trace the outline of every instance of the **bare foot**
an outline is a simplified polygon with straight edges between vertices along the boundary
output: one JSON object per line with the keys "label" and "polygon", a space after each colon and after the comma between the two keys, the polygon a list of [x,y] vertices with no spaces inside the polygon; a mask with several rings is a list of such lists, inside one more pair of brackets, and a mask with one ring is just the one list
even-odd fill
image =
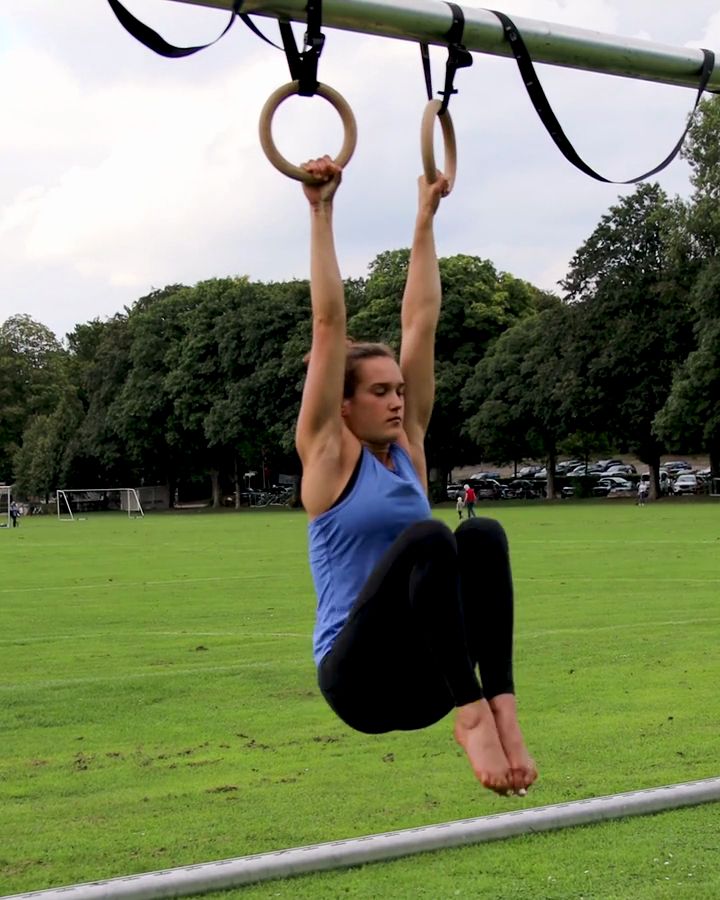
{"label": "bare foot", "polygon": [[482,699],[458,708],[454,728],[455,739],[463,748],[478,779],[484,786],[500,794],[508,794],[511,790],[510,766],[500,741],[492,710],[486,700]]}
{"label": "bare foot", "polygon": [[515,791],[525,793],[538,777],[536,766],[525,745],[524,739],[518,722],[515,696],[511,694],[501,694],[492,698],[489,704],[494,717],[500,742],[509,762],[511,787]]}

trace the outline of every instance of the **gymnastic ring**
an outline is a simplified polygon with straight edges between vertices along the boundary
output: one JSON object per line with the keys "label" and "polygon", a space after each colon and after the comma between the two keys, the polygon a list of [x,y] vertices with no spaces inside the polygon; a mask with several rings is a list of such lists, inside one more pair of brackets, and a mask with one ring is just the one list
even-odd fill
{"label": "gymnastic ring", "polygon": [[[302,168],[292,164],[280,154],[275,145],[272,135],[272,119],[279,105],[290,96],[299,93],[299,81],[292,81],[281,86],[272,93],[264,105],[260,115],[259,134],[261,145],[268,159],[273,166],[288,177],[309,184],[322,183]],[[353,155],[357,141],[357,126],[353,112],[346,100],[335,90],[324,84],[318,84],[316,93],[330,103],[339,113],[344,129],[344,140],[339,154],[333,162],[340,168],[344,168]]]}
{"label": "gymnastic ring", "polygon": [[442,128],[444,146],[444,161],[442,170],[449,183],[448,194],[453,189],[457,167],[457,152],[454,128],[448,109],[442,116],[437,115],[443,104],[438,100],[432,100],[427,103],[423,114],[421,126],[421,149],[422,161],[426,180],[431,184],[437,180],[437,171],[434,152],[434,131],[435,123],[438,117]]}

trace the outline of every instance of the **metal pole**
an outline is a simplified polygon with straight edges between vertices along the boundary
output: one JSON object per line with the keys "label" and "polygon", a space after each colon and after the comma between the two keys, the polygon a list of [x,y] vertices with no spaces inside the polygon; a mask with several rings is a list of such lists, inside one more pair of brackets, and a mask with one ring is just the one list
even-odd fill
{"label": "metal pole", "polygon": [[647,814],[720,800],[720,777],[704,780],[492,815],[488,816],[278,851],[36,892],[6,896],[0,900],[147,900],[159,898],[186,896],[235,887],[255,882],[391,859],[412,854],[490,841],[518,835]]}
{"label": "metal pole", "polygon": [[[701,50],[674,47],[516,16],[515,21],[534,60],[559,66],[696,88],[703,59]],[[444,45],[452,17],[447,3],[436,0],[323,0],[323,23],[328,27],[386,37]],[[500,56],[511,56],[510,48],[504,39],[499,21],[493,14],[483,9],[463,8],[465,16],[464,44],[469,50]],[[252,14],[306,22],[306,0],[246,0],[242,10]],[[231,9],[232,0],[174,0],[203,6]],[[708,86],[708,90],[720,90],[720,55]]]}

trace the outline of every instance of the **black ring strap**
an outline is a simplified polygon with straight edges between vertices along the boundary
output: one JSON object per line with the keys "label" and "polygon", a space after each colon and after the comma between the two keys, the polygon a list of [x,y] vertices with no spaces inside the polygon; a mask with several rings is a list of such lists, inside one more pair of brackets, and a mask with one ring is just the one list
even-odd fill
{"label": "black ring strap", "polygon": [[281,20],[279,25],[283,46],[279,46],[267,38],[255,25],[249,15],[240,12],[244,0],[234,0],[229,21],[220,35],[214,40],[206,44],[188,47],[178,47],[171,44],[127,10],[119,0],[108,0],[109,5],[124,28],[144,46],[162,56],[172,58],[186,57],[215,44],[230,30],[237,16],[261,39],[275,48],[285,52],[292,79],[299,82],[301,96],[314,96],[318,86],[317,73],[318,62],[324,45],[325,37],[321,32],[322,18],[322,0],[307,0],[307,29],[304,36],[304,48],[302,52],[298,51],[289,20]]}
{"label": "black ring strap", "polygon": [[322,0],[309,0],[306,7],[307,15],[307,29],[304,36],[304,48],[302,53],[298,51],[290,23],[286,20],[281,20],[279,24],[282,40],[292,80],[298,81],[299,85],[298,93],[302,96],[312,96],[316,93],[318,85],[317,74],[318,62],[324,46],[325,37],[321,30],[322,24]]}
{"label": "black ring strap", "polygon": [[443,99],[438,115],[443,115],[447,109],[451,95],[457,93],[457,89],[453,85],[456,69],[472,66],[473,62],[472,56],[462,43],[465,21],[464,14],[462,8],[450,0],[445,0],[453,15],[453,22],[446,36],[448,43],[448,58],[446,66],[446,72],[444,90],[439,92]]}
{"label": "black ring strap", "polygon": [[616,184],[633,184],[655,175],[667,166],[678,154],[692,124],[694,115],[714,69],[715,57],[713,51],[702,49],[704,57],[700,75],[697,97],[685,129],[672,151],[662,162],[644,174],[625,181],[616,181],[604,177],[596,172],[587,164],[581,158],[565,134],[553,111],[540,83],[527,48],[516,26],[508,16],[495,10],[490,10],[502,23],[505,39],[509,42],[529,96],[543,124],[557,146],[569,162],[591,177],[602,182]]}
{"label": "black ring strap", "polygon": [[[450,98],[458,90],[453,86],[456,69],[472,66],[473,60],[472,56],[462,43],[465,21],[464,14],[462,8],[450,0],[445,0],[453,15],[453,21],[445,36],[448,46],[448,56],[446,67],[444,90],[438,92],[443,99],[437,115],[443,115],[447,110]],[[428,101],[433,100],[432,79],[429,55],[429,45],[421,42],[420,49]]]}
{"label": "black ring strap", "polygon": [[169,43],[160,35],[133,15],[117,0],[108,0],[109,5],[119,21],[128,32],[147,48],[162,56],[169,58],[180,58],[188,56],[215,44],[231,29],[237,15],[257,36],[278,49],[283,49],[267,38],[255,25],[248,14],[240,13],[244,0],[234,0],[229,21],[220,35],[215,39],[207,44],[189,47],[178,47]]}

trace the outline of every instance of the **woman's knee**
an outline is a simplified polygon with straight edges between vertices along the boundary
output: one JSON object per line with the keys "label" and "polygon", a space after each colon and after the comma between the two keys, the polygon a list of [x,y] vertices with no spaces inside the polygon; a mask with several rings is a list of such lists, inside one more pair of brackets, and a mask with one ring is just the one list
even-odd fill
{"label": "woman's knee", "polygon": [[494,546],[508,552],[508,540],[505,531],[500,523],[494,519],[483,517],[464,520],[458,527],[455,532],[458,547],[462,548],[465,543],[476,545],[480,543],[486,546]]}
{"label": "woman's knee", "polygon": [[452,531],[445,523],[435,519],[427,519],[412,524],[402,533],[401,538],[409,543],[440,547],[456,553],[456,539]]}

